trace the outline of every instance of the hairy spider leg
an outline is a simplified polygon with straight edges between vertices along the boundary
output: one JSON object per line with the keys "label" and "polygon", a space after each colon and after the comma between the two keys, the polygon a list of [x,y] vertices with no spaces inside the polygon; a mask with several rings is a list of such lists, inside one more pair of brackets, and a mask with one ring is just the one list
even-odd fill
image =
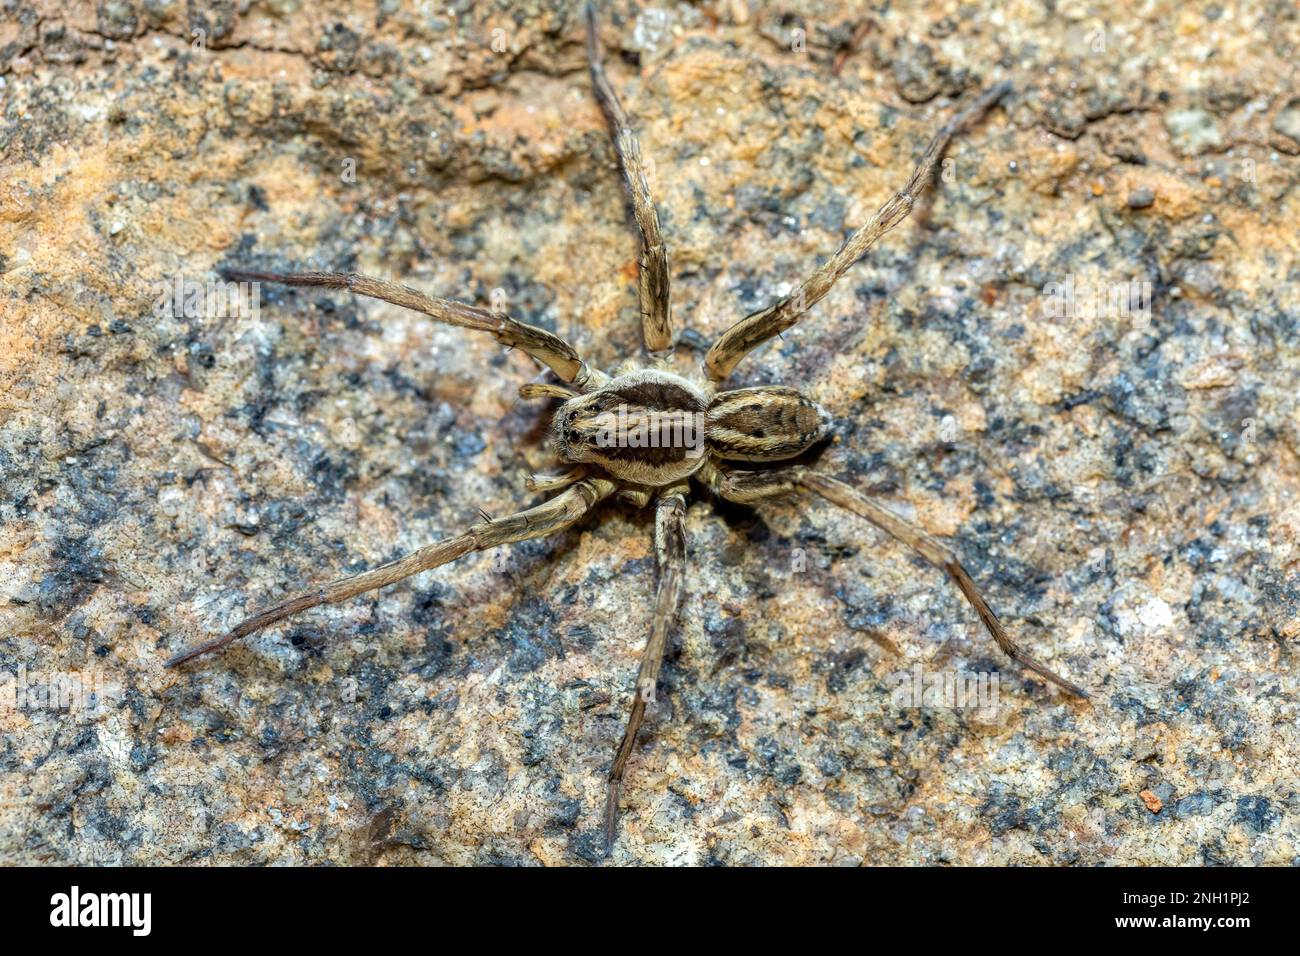
{"label": "hairy spider leg", "polygon": [[557,496],[535,507],[498,519],[489,519],[474,525],[462,534],[421,548],[403,557],[367,571],[337,580],[279,603],[245,620],[225,634],[183,650],[166,661],[164,666],[172,667],[217,650],[234,641],[316,606],[341,602],[366,592],[387,586],[421,572],[443,565],[472,552],[485,550],[501,545],[540,537],[568,528],[589,512],[594,505],[610,495],[615,487],[613,482],[599,478],[588,478],[580,481]]}
{"label": "hairy spider leg", "polygon": [[727,378],[741,360],[760,345],[795,325],[804,314],[827,294],[839,278],[862,257],[879,239],[910,214],[917,200],[931,184],[936,166],[952,139],[1004,97],[1012,87],[1008,81],[985,90],[964,110],[948,121],[932,139],[906,185],[889,199],[867,223],[846,240],[834,254],[797,286],[789,296],[736,322],[712,345],[705,358],[705,372],[712,381],[719,382]]}
{"label": "hairy spider leg", "polygon": [[592,81],[596,97],[606,118],[632,206],[635,221],[641,237],[638,284],[645,347],[653,353],[667,349],[673,344],[673,325],[670,298],[669,266],[666,246],[662,236],[657,212],[650,189],[639,141],[605,72],[594,7],[589,2],[586,7],[587,49]]}

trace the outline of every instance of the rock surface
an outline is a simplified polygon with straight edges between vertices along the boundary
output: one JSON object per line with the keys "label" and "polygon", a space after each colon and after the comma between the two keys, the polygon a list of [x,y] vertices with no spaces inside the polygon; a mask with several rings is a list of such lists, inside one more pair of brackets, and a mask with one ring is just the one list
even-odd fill
{"label": "rock surface", "polygon": [[[603,11],[611,76],[640,130],[670,251],[683,368],[731,322],[785,292],[909,176],[916,155],[963,95],[1008,77],[1016,92],[953,149],[936,190],[796,328],[738,369],[736,382],[797,384],[836,413],[839,437],[819,463],[954,544],[1018,640],[1094,694],[1078,704],[1007,664],[943,576],[858,521],[817,502],[691,507],[685,611],[627,785],[616,863],[1294,864],[1300,849],[1300,736],[1295,644],[1300,628],[1300,283],[1297,13],[1293,3],[1191,5],[1158,0],[1118,20],[1089,3],[721,3]],[[522,477],[551,467],[544,410],[515,396],[538,369],[480,336],[349,295],[263,287],[257,309],[169,309],[168,289],[205,288],[225,266],[366,271],[474,302],[556,329],[605,369],[639,356],[635,243],[605,127],[590,93],[576,3],[2,2],[0,24],[0,693],[0,861],[7,863],[578,863],[599,861],[603,779],[625,719],[655,579],[650,514],[611,504],[567,534],[453,564],[354,602],[314,611],[183,670],[163,670],[168,654],[307,584],[362,569],[531,501]],[[978,709],[901,699],[899,677],[993,673],[998,691]],[[100,696],[65,709],[41,694],[58,677]]]}

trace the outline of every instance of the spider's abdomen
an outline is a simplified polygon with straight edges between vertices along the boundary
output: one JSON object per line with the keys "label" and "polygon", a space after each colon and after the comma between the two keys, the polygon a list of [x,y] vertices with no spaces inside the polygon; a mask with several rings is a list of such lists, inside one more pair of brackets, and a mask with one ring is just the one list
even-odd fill
{"label": "spider's abdomen", "polygon": [[826,410],[791,387],[765,386],[722,392],[714,398],[706,413],[706,434],[710,450],[719,457],[730,460],[757,462],[773,462],[795,457],[829,435],[833,421]]}
{"label": "spider's abdomen", "polygon": [[570,462],[596,464],[616,479],[657,488],[678,481],[694,473],[706,459],[705,414],[708,402],[698,388],[679,376],[659,370],[642,370],[617,377],[599,390],[570,399],[557,409],[550,434],[557,453]]}

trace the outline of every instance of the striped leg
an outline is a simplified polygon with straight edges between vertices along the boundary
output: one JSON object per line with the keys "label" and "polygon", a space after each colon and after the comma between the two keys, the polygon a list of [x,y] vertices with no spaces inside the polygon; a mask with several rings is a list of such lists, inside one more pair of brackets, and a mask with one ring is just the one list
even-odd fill
{"label": "striped leg", "polygon": [[410,287],[365,275],[315,272],[287,274],[240,270],[226,270],[224,276],[231,281],[273,282],[286,285],[345,289],[355,294],[384,301],[428,315],[445,324],[489,333],[503,345],[520,349],[551,369],[564,381],[583,387],[590,376],[601,374],[589,369],[570,344],[547,330],[521,322],[504,315],[459,302],[429,296]]}
{"label": "striped leg", "polygon": [[655,530],[658,580],[651,632],[642,654],[633,703],[624,735],[619,745],[609,774],[604,822],[605,852],[609,854],[615,841],[620,788],[647,705],[654,700],[657,683],[667,645],[670,630],[679,608],[684,588],[685,548],[683,521],[686,508],[686,485],[665,490],[657,501]]}
{"label": "striped leg", "polygon": [[973,608],[996,643],[1011,659],[1076,697],[1087,698],[1089,694],[1078,685],[1062,677],[1024,652],[1011,638],[951,549],[945,544],[845,483],[800,467],[767,471],[743,470],[724,472],[711,466],[700,471],[701,478],[712,491],[726,500],[749,504],[768,498],[786,495],[798,490],[812,491],[834,504],[863,518],[916,551],[931,564],[947,573]]}
{"label": "striped leg", "polygon": [[868,222],[843,243],[833,256],[814,271],[788,296],[775,304],[738,321],[717,340],[706,355],[705,368],[710,379],[720,382],[726,378],[744,357],[764,342],[794,326],[809,309],[824,297],[843,274],[864,255],[885,234],[910,214],[917,199],[929,186],[940,158],[955,135],[981,116],[1010,90],[1010,83],[1002,83],[986,91],[967,108],[944,125],[932,140],[906,185],[886,202]]}
{"label": "striped leg", "polygon": [[489,549],[500,545],[544,536],[569,527],[614,490],[614,483],[594,478],[580,481],[556,497],[536,507],[499,519],[490,519],[473,526],[463,534],[425,547],[377,568],[338,580],[284,601],[247,619],[225,634],[183,650],[165,662],[167,668],[220,649],[231,642],[316,606],[341,602],[366,592],[390,585],[420,572],[440,566],[472,552]]}
{"label": "striped leg", "polygon": [[643,334],[646,348],[653,352],[670,348],[673,336],[667,251],[662,237],[657,213],[646,176],[639,142],[604,70],[594,7],[589,3],[586,8],[587,45],[591,76],[596,95],[606,117],[631,201],[642,244],[639,277],[639,298],[643,321]]}

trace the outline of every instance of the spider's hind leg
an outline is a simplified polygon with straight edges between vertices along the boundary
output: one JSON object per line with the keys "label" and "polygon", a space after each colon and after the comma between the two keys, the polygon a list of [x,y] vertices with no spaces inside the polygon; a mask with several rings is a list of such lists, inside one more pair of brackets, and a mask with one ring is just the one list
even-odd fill
{"label": "spider's hind leg", "polygon": [[723,471],[710,463],[697,474],[709,489],[725,500],[746,504],[803,490],[812,491],[833,504],[861,517],[914,550],[935,567],[947,573],[973,608],[999,647],[1014,661],[1076,697],[1087,698],[1089,694],[1078,685],[1059,675],[1023,651],[1011,638],[951,549],[945,544],[845,483],[802,467],[766,470],[745,470]]}
{"label": "spider's hind leg", "polygon": [[656,502],[655,538],[658,578],[651,632],[642,653],[633,702],[625,732],[616,752],[608,777],[604,822],[605,852],[609,854],[615,841],[620,788],[647,706],[654,701],[657,683],[667,646],[670,629],[679,609],[684,588],[685,556],[684,522],[687,486],[681,485],[664,490]]}
{"label": "spider's hind leg", "polygon": [[1011,659],[1075,697],[1087,699],[1089,695],[1083,688],[1059,675],[1023,651],[1011,638],[951,549],[943,543],[843,482],[800,468],[794,478],[796,484],[861,517],[915,550],[931,564],[947,573],[976,612],[995,642]]}
{"label": "spider's hind leg", "polygon": [[321,604],[338,603],[369,591],[384,587],[426,570],[440,566],[472,552],[539,537],[564,529],[575,523],[595,505],[613,492],[615,485],[606,479],[592,478],[580,481],[563,493],[535,507],[498,519],[489,519],[473,526],[465,533],[425,547],[374,569],[340,579],[282,602],[245,620],[225,634],[183,650],[165,662],[167,668],[219,649],[235,640]]}

